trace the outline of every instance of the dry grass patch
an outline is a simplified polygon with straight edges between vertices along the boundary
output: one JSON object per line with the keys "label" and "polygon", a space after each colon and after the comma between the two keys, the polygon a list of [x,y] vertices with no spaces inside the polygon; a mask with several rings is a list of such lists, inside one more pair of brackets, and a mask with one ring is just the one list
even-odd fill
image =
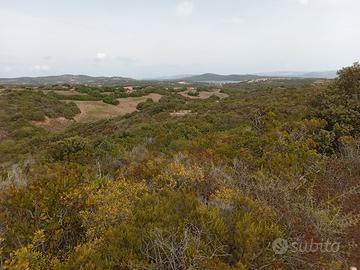
{"label": "dry grass patch", "polygon": [[70,120],[65,118],[66,117],[50,118],[46,116],[44,121],[31,121],[32,124],[36,126],[44,128],[51,131],[57,131],[65,129],[68,126],[72,123],[74,122],[74,120]]}
{"label": "dry grass patch", "polygon": [[121,115],[123,115],[137,111],[136,107],[139,103],[144,102],[148,99],[152,99],[154,102],[158,102],[162,96],[162,95],[154,93],[149,94],[149,95],[141,97],[134,97],[122,98],[118,99],[119,103],[117,106],[113,105],[107,104],[101,101],[74,101],[81,111],[79,115],[75,116],[75,120],[78,122],[90,122],[108,118],[112,118]]}

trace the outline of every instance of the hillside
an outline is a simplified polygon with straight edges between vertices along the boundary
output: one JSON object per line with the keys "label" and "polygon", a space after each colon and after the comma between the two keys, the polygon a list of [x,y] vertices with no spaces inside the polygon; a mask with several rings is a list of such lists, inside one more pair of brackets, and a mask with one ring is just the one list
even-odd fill
{"label": "hillside", "polygon": [[[259,80],[255,83],[227,84],[220,86],[194,84],[184,87],[158,82],[127,91],[125,87],[99,87],[77,86],[64,90],[50,90],[37,87],[8,87],[0,91],[0,184],[1,264],[6,270],[27,269],[45,270],[80,269],[142,269],[146,270],[191,269],[235,270],[276,269],[282,270],[309,269],[348,269],[348,265],[359,265],[359,241],[360,125],[359,92],[360,65],[355,65],[341,71],[339,80],[313,84],[314,80]],[[330,252],[310,251],[305,247],[312,243],[329,243]],[[87,116],[91,108],[95,118]],[[64,126],[53,129],[55,123]]]}
{"label": "hillside", "polygon": [[55,76],[35,77],[30,77],[8,78],[0,78],[0,84],[5,85],[43,85],[66,84],[70,84],[75,85],[79,84],[92,85],[104,85],[108,86],[120,84],[135,81],[131,78],[117,77],[94,77],[83,75],[74,75],[68,74],[66,75]]}
{"label": "hillside", "polygon": [[335,71],[326,71],[322,72],[276,72],[260,73],[256,75],[261,76],[280,77],[300,78],[311,78],[328,79],[332,79],[336,77],[337,76],[337,72]]}
{"label": "hillside", "polygon": [[177,81],[202,82],[237,82],[267,78],[293,78],[326,79],[332,79],[336,77],[336,71],[327,71],[323,72],[274,72],[251,74],[243,74],[221,75],[213,73],[208,73],[197,75],[180,75],[161,77],[153,80],[168,81]]}

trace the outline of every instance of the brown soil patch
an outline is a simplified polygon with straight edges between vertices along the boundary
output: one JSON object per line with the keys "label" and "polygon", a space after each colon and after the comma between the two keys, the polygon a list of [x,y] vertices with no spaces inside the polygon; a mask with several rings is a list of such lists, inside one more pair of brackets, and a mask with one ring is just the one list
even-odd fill
{"label": "brown soil patch", "polygon": [[225,98],[229,96],[228,94],[223,93],[219,92],[222,91],[219,89],[215,89],[217,90],[209,91],[200,91],[198,96],[192,96],[188,95],[189,91],[191,91],[192,90],[188,90],[181,92],[179,92],[179,94],[187,98],[194,99],[207,99],[214,95],[218,96],[220,98]]}
{"label": "brown soil patch", "polygon": [[71,120],[70,120],[63,117],[53,118],[45,117],[45,120],[43,121],[31,121],[32,124],[36,126],[40,127],[53,131],[61,130],[68,126],[69,125],[75,121]]}

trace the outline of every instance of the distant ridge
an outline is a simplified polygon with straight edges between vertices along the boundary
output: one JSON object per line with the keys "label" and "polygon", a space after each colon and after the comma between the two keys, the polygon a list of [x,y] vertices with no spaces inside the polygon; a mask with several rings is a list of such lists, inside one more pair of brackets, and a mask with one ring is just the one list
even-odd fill
{"label": "distant ridge", "polygon": [[[325,71],[323,72],[274,72],[251,74],[239,74],[223,75],[212,73],[208,73],[197,75],[183,75],[167,76],[151,79],[149,80],[158,81],[177,81],[200,82],[237,82],[253,80],[264,78],[307,78],[330,79],[336,78],[338,72],[334,71]],[[132,83],[137,80],[130,78],[117,76],[111,77],[101,76],[95,77],[84,75],[78,75],[67,74],[63,75],[55,76],[31,77],[5,78],[0,78],[0,85],[27,85],[31,86],[40,85],[69,84],[75,85],[80,84],[94,86],[102,85],[105,86],[110,86],[128,83]]]}
{"label": "distant ridge", "polygon": [[76,75],[66,74],[64,75],[55,76],[33,77],[6,78],[0,78],[0,84],[7,85],[42,85],[65,84],[78,84],[99,85],[104,85],[109,86],[128,82],[132,82],[135,80],[131,78],[119,77],[95,77],[84,75]]}
{"label": "distant ridge", "polygon": [[179,75],[165,76],[163,76],[154,78],[146,79],[144,80],[161,81],[172,81],[191,77],[196,75],[193,74],[183,74]]}
{"label": "distant ridge", "polygon": [[280,77],[303,78],[314,78],[329,79],[333,79],[337,77],[337,71],[333,71],[313,72],[291,72],[285,71],[287,72],[275,72],[261,73],[255,74],[261,76]]}
{"label": "distant ridge", "polygon": [[157,80],[179,81],[200,82],[231,82],[229,81],[235,82],[253,80],[263,78],[298,78],[331,79],[336,78],[338,72],[334,71],[327,71],[323,72],[271,72],[267,73],[247,74],[241,74],[223,75],[212,73],[208,73],[197,75],[178,75],[159,78]]}
{"label": "distant ridge", "polygon": [[223,82],[230,81],[240,81],[251,80],[260,78],[260,76],[247,74],[245,75],[239,75],[235,74],[229,75],[222,75],[211,73],[207,73],[199,75],[194,75],[189,77],[181,78],[182,79],[187,81],[198,82],[225,81]]}

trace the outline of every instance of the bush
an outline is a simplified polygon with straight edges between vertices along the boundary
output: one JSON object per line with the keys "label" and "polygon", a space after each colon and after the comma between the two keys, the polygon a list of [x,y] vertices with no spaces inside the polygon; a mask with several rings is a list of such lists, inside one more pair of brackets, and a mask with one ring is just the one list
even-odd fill
{"label": "bush", "polygon": [[115,96],[107,96],[105,97],[101,100],[105,103],[113,105],[118,105],[119,103],[119,102],[116,98]]}
{"label": "bush", "polygon": [[75,137],[68,138],[64,140],[56,142],[52,147],[51,150],[53,159],[59,161],[71,160],[84,157],[84,155],[88,155],[90,152],[90,146],[89,142],[85,139],[79,136],[75,136]]}

